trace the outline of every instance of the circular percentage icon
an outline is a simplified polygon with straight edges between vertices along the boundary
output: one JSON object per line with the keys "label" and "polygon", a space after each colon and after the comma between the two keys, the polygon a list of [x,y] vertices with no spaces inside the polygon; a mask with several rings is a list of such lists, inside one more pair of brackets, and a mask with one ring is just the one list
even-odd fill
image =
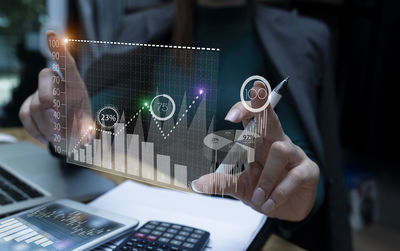
{"label": "circular percentage icon", "polygon": [[[266,109],[268,106],[270,102],[270,98],[269,94],[271,93],[271,87],[267,80],[263,77],[258,75],[253,75],[245,80],[242,85],[240,92],[240,95],[241,101],[244,107],[248,110],[254,113],[258,113]],[[258,108],[253,108],[247,104],[246,100],[245,99],[244,92],[246,92],[246,96],[250,97],[250,99],[255,99],[253,98],[259,97],[260,99],[264,99],[268,96],[267,100],[264,104],[264,105]],[[247,92],[246,89],[247,84],[252,81],[258,81],[262,82],[265,87],[265,89],[260,89],[256,92],[250,92],[252,91]]]}
{"label": "circular percentage icon", "polygon": [[[176,106],[174,100],[169,95],[165,94],[161,94],[156,96],[152,99],[152,100],[150,104],[150,111],[153,117],[154,117],[159,120],[164,121],[168,120],[169,119],[174,115],[176,108]],[[169,114],[161,117],[161,114],[160,116],[156,114],[157,111],[160,115],[160,113],[163,112],[166,114],[169,112]],[[171,112],[168,111],[169,105],[167,104],[171,103],[172,107]],[[154,103],[158,107],[155,112],[153,108]],[[168,101],[169,102],[162,101],[162,99],[167,99]]]}
{"label": "circular percentage icon", "polygon": [[119,115],[117,110],[115,107],[107,105],[107,106],[102,107],[97,113],[97,120],[100,125],[106,128],[112,128],[119,120]]}

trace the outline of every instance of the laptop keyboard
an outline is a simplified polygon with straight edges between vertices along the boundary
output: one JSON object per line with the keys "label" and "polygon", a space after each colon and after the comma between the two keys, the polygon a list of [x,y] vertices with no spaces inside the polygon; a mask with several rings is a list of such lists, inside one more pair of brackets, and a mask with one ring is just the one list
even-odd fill
{"label": "laptop keyboard", "polygon": [[16,202],[27,200],[31,198],[36,198],[44,196],[42,193],[37,190],[9,172],[0,166],[0,205],[5,205],[10,204]]}

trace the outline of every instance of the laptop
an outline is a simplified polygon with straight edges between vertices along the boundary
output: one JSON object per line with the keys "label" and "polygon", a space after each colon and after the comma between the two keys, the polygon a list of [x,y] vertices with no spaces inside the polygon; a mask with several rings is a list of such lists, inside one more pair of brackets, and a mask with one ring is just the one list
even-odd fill
{"label": "laptop", "polygon": [[60,160],[54,157],[47,151],[31,143],[25,142],[17,142],[19,143],[0,144],[0,216],[22,210],[60,198],[68,198],[80,201],[87,201],[96,197],[113,188],[115,184],[101,176],[86,168],[63,164]]}

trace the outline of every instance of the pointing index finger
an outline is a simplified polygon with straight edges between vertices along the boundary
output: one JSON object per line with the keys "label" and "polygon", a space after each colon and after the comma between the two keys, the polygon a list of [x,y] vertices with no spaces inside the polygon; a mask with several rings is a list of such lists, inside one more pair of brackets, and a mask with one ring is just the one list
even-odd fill
{"label": "pointing index finger", "polygon": [[49,31],[46,33],[48,48],[49,48],[52,55],[52,56],[59,66],[61,70],[61,68],[65,68],[65,71],[71,72],[75,74],[79,73],[78,72],[74,58],[72,56],[68,50],[67,51],[66,44],[67,40],[65,38],[64,40],[59,37],[54,31]]}

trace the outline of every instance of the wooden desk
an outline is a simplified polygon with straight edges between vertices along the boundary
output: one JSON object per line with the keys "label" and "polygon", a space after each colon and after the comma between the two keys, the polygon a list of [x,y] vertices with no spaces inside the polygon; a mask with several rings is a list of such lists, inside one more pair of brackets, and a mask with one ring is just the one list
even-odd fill
{"label": "wooden desk", "polygon": [[[305,249],[302,249],[275,235],[271,235],[264,246],[262,251],[302,251]],[[28,141],[33,143],[43,148],[47,148],[47,145],[42,144],[38,141],[32,137],[22,128],[10,128],[4,129],[0,128],[0,133],[5,133],[11,135],[15,137],[21,141]],[[96,172],[117,184],[123,183],[122,182],[127,179],[125,178],[114,175],[101,172]]]}

